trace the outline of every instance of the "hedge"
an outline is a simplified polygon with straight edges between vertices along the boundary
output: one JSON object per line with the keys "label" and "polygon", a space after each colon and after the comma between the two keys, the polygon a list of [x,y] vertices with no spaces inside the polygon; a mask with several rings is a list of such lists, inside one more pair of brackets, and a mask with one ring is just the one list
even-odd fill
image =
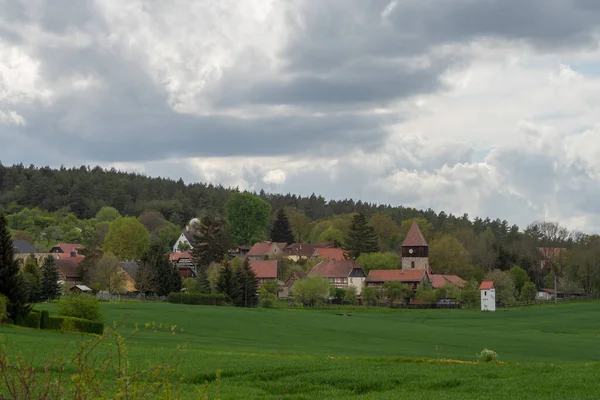
{"label": "hedge", "polygon": [[43,329],[47,329],[48,321],[50,315],[48,310],[41,310],[41,315],[40,328]]}
{"label": "hedge", "polygon": [[87,320],[79,318],[72,317],[58,316],[48,316],[45,327],[45,329],[60,330],[65,320],[70,320],[73,324],[76,331],[87,333],[98,334],[102,334],[104,331],[104,324],[101,322]]}
{"label": "hedge", "polygon": [[185,304],[200,305],[212,305],[219,306],[223,305],[226,301],[227,297],[223,294],[194,294],[177,292],[173,292],[168,295],[168,302],[171,303]]}
{"label": "hedge", "polygon": [[39,329],[41,325],[41,313],[36,310],[32,310],[25,316],[21,316],[16,319],[16,325],[37,329]]}

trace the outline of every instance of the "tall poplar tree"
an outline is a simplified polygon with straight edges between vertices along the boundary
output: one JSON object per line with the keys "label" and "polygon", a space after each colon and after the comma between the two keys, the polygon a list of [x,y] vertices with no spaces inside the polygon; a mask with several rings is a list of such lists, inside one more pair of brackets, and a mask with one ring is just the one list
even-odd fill
{"label": "tall poplar tree", "polygon": [[353,217],[345,243],[344,249],[346,250],[350,259],[355,259],[364,253],[375,253],[379,251],[378,237],[373,227],[369,225],[366,218],[362,213],[358,213]]}
{"label": "tall poplar tree", "polygon": [[277,214],[271,230],[270,235],[271,241],[278,243],[284,243],[291,244],[295,242],[295,240],[292,228],[284,209],[280,209]]}
{"label": "tall poplar tree", "polygon": [[21,272],[17,261],[14,257],[13,241],[10,233],[8,229],[7,222],[4,214],[0,213],[0,294],[4,295],[8,299],[7,310],[9,317],[13,320],[20,316],[26,315],[30,309],[26,304],[28,295],[25,281]]}

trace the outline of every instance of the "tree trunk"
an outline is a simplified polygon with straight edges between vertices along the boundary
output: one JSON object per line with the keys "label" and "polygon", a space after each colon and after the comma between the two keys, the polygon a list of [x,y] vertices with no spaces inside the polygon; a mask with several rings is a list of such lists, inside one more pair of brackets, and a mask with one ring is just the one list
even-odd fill
{"label": "tree trunk", "polygon": [[554,278],[554,286],[555,300],[554,298],[555,302],[556,304],[557,302],[557,275],[555,271]]}

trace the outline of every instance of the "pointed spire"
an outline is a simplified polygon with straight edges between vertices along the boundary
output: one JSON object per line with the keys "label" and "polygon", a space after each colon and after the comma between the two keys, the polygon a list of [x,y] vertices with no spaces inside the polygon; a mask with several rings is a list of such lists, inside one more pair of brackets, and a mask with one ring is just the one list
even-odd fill
{"label": "pointed spire", "polygon": [[403,247],[424,246],[428,246],[428,245],[423,236],[416,222],[414,220],[402,245]]}

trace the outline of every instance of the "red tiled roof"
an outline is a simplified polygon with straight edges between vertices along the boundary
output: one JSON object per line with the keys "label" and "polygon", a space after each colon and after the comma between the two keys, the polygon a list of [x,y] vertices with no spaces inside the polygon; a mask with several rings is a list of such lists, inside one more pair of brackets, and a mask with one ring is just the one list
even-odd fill
{"label": "red tiled roof", "polygon": [[312,269],[308,275],[309,277],[314,276],[318,276],[326,278],[348,277],[354,268],[362,268],[353,260],[344,260],[340,261],[332,260],[327,261],[323,261],[318,264]]}
{"label": "red tiled roof", "polygon": [[411,269],[409,270],[371,270],[366,278],[366,282],[386,282],[390,281],[411,282],[418,282],[426,277],[426,270]]}
{"label": "red tiled roof", "polygon": [[327,244],[319,243],[292,243],[284,249],[287,254],[294,255],[301,257],[310,257],[314,255],[316,249],[326,247],[328,247]]}
{"label": "red tiled roof", "polygon": [[79,262],[72,259],[64,259],[59,259],[55,260],[55,264],[57,268],[60,272],[62,276],[64,276],[65,280],[77,280],[81,279],[81,271],[79,267]]}
{"label": "red tiled roof", "polygon": [[448,284],[453,284],[460,288],[461,288],[465,285],[466,281],[459,277],[455,275],[451,275],[431,274],[430,276],[433,288],[438,288]]}
{"label": "red tiled roof", "polygon": [[[79,254],[79,250],[85,249],[84,245],[78,244],[60,243],[53,246],[51,252],[58,255],[58,257],[62,259],[71,258],[71,252],[76,252],[76,258],[82,259],[85,257]],[[60,249],[63,253],[57,252],[53,252],[52,250],[56,248]]]}
{"label": "red tiled roof", "polygon": [[428,246],[416,222],[414,220],[402,245],[403,247],[412,246]]}
{"label": "red tiled roof", "polygon": [[250,249],[248,253],[248,256],[266,256],[269,252],[271,248],[272,244],[271,242],[256,242]]}
{"label": "red tiled roof", "polygon": [[273,278],[277,278],[277,260],[260,260],[258,261],[250,261],[250,266],[259,279]]}
{"label": "red tiled roof", "polygon": [[191,251],[187,250],[189,251],[170,253],[169,255],[169,259],[171,262],[175,263],[182,259],[191,259],[192,257],[191,255]]}
{"label": "red tiled roof", "polygon": [[340,261],[345,259],[345,254],[343,250],[344,249],[336,248],[317,248],[314,255],[322,258],[326,260],[335,260]]}
{"label": "red tiled roof", "polygon": [[480,286],[480,290],[490,290],[494,288],[494,282],[492,281],[483,281]]}

